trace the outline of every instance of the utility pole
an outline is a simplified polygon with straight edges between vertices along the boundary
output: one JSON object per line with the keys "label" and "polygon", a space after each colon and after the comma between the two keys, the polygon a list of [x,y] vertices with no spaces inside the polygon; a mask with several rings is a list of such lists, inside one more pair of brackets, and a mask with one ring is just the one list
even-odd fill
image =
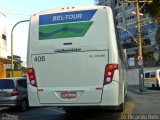
{"label": "utility pole", "polygon": [[138,62],[139,68],[139,88],[140,92],[144,92],[144,82],[143,67],[143,60],[142,45],[141,30],[141,22],[139,12],[139,0],[136,0],[136,11],[137,19],[137,23],[138,37],[137,35],[138,43],[138,55],[137,60],[139,63]]}
{"label": "utility pole", "polygon": [[142,44],[141,29],[141,22],[139,8],[139,3],[149,3],[153,1],[151,0],[120,0],[127,3],[135,3],[136,5],[136,9],[137,23],[137,28],[138,32],[137,36],[138,44],[138,54],[137,59],[139,67],[139,90],[142,94],[145,90],[144,86],[144,82],[143,67],[143,59]]}
{"label": "utility pole", "polygon": [[13,27],[11,31],[11,63],[12,77],[13,77],[14,66],[13,61],[14,61],[13,54],[13,31],[16,26],[20,23],[24,22],[28,22],[30,20],[22,20],[24,21],[20,21],[16,23]]}

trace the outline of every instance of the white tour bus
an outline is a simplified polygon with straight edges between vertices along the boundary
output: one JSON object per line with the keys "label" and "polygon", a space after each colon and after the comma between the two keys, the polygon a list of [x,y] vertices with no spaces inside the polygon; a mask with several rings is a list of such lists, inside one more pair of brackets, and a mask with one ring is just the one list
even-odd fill
{"label": "white tour bus", "polygon": [[52,106],[63,107],[66,112],[71,112],[80,108],[90,106],[96,107],[97,106],[113,107],[122,112],[124,103],[125,96],[127,92],[127,83],[126,76],[125,57],[122,48],[118,40],[114,24],[113,14],[111,8],[106,6],[84,6],[82,7],[68,7],[45,11],[32,15],[30,21],[28,44],[27,63],[27,77],[29,104],[31,106]]}

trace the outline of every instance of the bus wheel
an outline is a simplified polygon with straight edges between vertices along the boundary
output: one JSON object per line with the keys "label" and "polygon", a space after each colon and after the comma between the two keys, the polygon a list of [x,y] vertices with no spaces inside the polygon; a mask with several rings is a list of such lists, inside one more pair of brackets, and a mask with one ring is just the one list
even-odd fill
{"label": "bus wheel", "polygon": [[19,111],[24,112],[22,111],[26,111],[28,107],[28,103],[26,99],[23,99],[18,107],[19,109]]}
{"label": "bus wheel", "polygon": [[154,84],[152,84],[152,89],[155,89],[156,87],[156,85]]}
{"label": "bus wheel", "polygon": [[123,103],[119,105],[116,110],[118,112],[123,112],[124,108],[124,103]]}
{"label": "bus wheel", "polygon": [[122,103],[117,107],[116,111],[119,112],[123,112],[124,108],[125,98],[126,100],[125,89],[124,91],[124,99],[123,103]]}
{"label": "bus wheel", "polygon": [[160,81],[156,80],[156,88],[159,89],[159,82]]}

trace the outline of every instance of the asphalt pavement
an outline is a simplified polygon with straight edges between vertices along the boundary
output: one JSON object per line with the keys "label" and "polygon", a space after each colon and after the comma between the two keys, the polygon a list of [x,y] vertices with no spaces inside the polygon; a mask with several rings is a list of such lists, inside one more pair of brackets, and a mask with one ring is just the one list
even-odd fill
{"label": "asphalt pavement", "polygon": [[[0,109],[0,120],[160,120],[160,106],[159,102],[160,98],[160,90],[153,89],[149,89],[144,93],[142,94],[139,90],[139,86],[129,86],[128,89],[128,93],[126,98],[125,107],[123,112],[117,112],[109,110],[91,109],[89,109],[79,113],[70,114],[64,113],[66,112],[62,110],[64,109],[53,107],[49,107],[31,108],[24,112],[18,112],[14,109],[4,107]],[[5,119],[3,118],[8,118],[6,117],[10,117],[10,119]]]}
{"label": "asphalt pavement", "polygon": [[129,85],[128,87],[128,91],[131,91],[137,94],[143,95],[146,94],[160,94],[160,89],[152,88],[147,88],[145,87],[141,90],[139,86],[137,85]]}

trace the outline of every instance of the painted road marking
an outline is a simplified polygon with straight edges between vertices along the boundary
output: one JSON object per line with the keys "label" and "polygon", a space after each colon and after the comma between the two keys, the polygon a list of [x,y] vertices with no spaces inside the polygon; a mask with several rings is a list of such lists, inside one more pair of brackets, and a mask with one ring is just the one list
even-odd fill
{"label": "painted road marking", "polygon": [[45,109],[57,112],[63,114],[66,112],[62,111],[61,111],[54,108],[43,108]]}

